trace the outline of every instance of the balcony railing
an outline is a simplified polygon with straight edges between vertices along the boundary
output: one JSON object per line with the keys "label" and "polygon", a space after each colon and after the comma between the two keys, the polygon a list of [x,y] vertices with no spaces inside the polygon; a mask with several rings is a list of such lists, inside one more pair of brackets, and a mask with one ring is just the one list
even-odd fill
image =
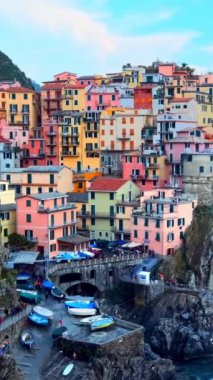
{"label": "balcony railing", "polygon": [[87,211],[87,216],[91,218],[114,218],[116,217],[116,213],[104,212],[96,212],[94,213],[90,211],[88,213]]}
{"label": "balcony railing", "polygon": [[115,226],[111,228],[111,231],[116,233],[120,233],[129,234],[131,233],[130,229],[127,229],[123,227],[124,228],[117,226]]}

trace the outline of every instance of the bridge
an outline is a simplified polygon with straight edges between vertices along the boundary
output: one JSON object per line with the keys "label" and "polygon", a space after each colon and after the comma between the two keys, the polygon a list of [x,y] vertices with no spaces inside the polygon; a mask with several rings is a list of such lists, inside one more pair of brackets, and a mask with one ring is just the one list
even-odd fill
{"label": "bridge", "polygon": [[142,263],[143,259],[145,258],[143,253],[126,253],[122,255],[116,255],[100,258],[95,258],[78,261],[72,261],[68,263],[59,263],[49,268],[48,274],[53,281],[62,289],[66,291],[70,288],[79,284],[85,284],[85,286],[92,286],[102,292],[108,290],[112,289],[119,284],[123,268],[137,265]]}

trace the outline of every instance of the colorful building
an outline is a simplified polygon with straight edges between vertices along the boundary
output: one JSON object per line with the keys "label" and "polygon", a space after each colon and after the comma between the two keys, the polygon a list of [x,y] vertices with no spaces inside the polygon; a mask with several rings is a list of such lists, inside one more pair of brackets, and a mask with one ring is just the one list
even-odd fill
{"label": "colorful building", "polygon": [[0,244],[5,247],[8,247],[8,236],[11,234],[16,232],[16,210],[15,195],[15,191],[10,189],[9,188],[9,182],[1,180],[0,181]]}
{"label": "colorful building", "polygon": [[26,195],[16,199],[17,207],[17,233],[25,236],[30,241],[35,242],[38,251],[46,256],[53,257],[57,255],[59,250],[59,240],[64,238],[75,239],[76,229],[76,208],[75,204],[67,202],[67,195],[59,192],[46,193]]}
{"label": "colorful building", "polygon": [[101,86],[93,85],[87,89],[86,96],[86,100],[85,109],[89,111],[102,110],[104,110],[109,107],[119,107],[120,105],[119,97],[119,92],[116,88],[105,86],[107,85]]}
{"label": "colorful building", "polygon": [[69,192],[68,194],[67,192],[68,198],[68,202],[74,203],[76,206],[77,223],[76,225],[77,233],[82,234],[85,236],[89,236],[90,232],[90,226],[89,205],[89,201],[88,203],[89,196],[88,192],[81,193],[75,192]]}
{"label": "colorful building", "polygon": [[[190,195],[184,194],[181,196],[175,196],[174,191],[170,189],[157,189],[159,190],[148,192],[141,197],[141,205],[139,209],[133,211],[132,215],[131,236],[131,240],[144,245],[145,250],[149,250],[162,255],[172,255],[181,246],[186,229],[190,226],[193,218],[193,211],[197,204],[197,200],[190,197]],[[150,193],[150,198],[146,196]]]}
{"label": "colorful building", "polygon": [[83,172],[83,171],[75,173],[73,173],[73,192],[80,193],[85,193],[90,186],[90,181],[91,181],[95,178],[101,176],[101,171],[97,171],[91,170],[92,171],[87,170],[89,171]]}
{"label": "colorful building", "polygon": [[99,177],[93,182],[88,190],[89,194],[89,216],[91,219],[90,238],[93,239],[115,240],[118,236],[122,236],[125,238],[130,237],[130,231],[129,226],[130,218],[129,209],[131,202],[134,202],[140,194],[140,189],[130,180]]}

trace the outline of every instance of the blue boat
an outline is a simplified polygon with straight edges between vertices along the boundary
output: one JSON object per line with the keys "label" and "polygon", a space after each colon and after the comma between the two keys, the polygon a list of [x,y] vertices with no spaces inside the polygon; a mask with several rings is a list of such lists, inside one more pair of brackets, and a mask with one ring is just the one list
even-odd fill
{"label": "blue boat", "polygon": [[49,325],[49,321],[48,318],[47,318],[36,313],[31,312],[28,316],[28,319],[32,322],[38,325],[43,326],[47,326]]}
{"label": "blue boat", "polygon": [[92,331],[100,330],[101,329],[106,328],[114,324],[114,321],[112,317],[108,316],[104,317],[103,317],[99,319],[95,320],[90,323],[90,327]]}
{"label": "blue boat", "polygon": [[46,281],[45,279],[42,283],[43,288],[51,290],[53,288],[54,284],[50,281],[46,279]]}
{"label": "blue boat", "polygon": [[30,274],[26,273],[19,273],[16,278],[17,281],[25,281],[29,280],[32,276]]}
{"label": "blue boat", "polygon": [[84,308],[95,309],[93,308],[97,309],[97,305],[96,302],[92,301],[65,301],[65,305],[70,308],[79,308],[79,309]]}

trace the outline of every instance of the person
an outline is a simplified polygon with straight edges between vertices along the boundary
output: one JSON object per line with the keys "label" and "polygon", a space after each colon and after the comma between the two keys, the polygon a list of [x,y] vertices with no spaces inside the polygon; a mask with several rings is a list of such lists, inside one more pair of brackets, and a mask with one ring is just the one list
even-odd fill
{"label": "person", "polygon": [[76,360],[77,358],[77,354],[74,352],[72,356],[73,360]]}
{"label": "person", "polygon": [[63,324],[62,319],[61,317],[59,320],[59,324],[61,328]]}

